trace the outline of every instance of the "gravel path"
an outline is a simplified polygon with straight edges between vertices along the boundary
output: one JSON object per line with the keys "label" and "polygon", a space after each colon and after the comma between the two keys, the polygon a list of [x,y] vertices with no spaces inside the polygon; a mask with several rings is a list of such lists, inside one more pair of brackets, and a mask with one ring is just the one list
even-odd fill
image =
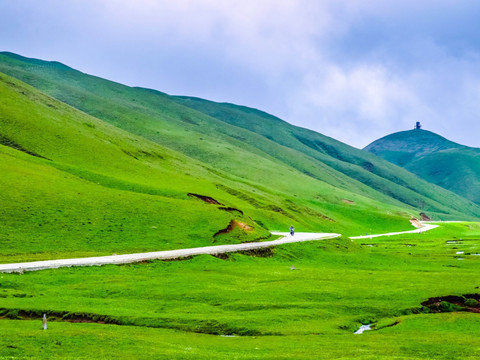
{"label": "gravel path", "polygon": [[330,233],[296,233],[291,237],[289,233],[277,232],[272,232],[273,235],[279,235],[284,236],[278,240],[228,245],[223,245],[184,249],[144,253],[117,255],[97,257],[66,259],[7,264],[0,264],[0,272],[16,272],[33,271],[63,267],[80,266],[97,266],[109,264],[123,264],[158,259],[172,259],[203,254],[217,254],[263,248],[289,243],[317,240],[322,240],[335,238],[340,236],[340,234]]}
{"label": "gravel path", "polygon": [[381,234],[367,235],[363,236],[359,236],[349,237],[351,239],[363,239],[379,237],[384,236],[388,236],[404,234],[413,233],[422,233],[433,229],[438,227],[439,225],[430,224],[424,223],[422,223],[423,226],[418,228],[414,230],[401,232],[396,232]]}

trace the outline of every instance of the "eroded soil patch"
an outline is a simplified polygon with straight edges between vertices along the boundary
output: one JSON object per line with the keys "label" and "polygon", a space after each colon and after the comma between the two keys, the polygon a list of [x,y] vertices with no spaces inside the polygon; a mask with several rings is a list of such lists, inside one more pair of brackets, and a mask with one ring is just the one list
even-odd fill
{"label": "eroded soil patch", "polygon": [[243,211],[236,208],[230,207],[220,207],[217,209],[230,212],[237,212],[241,214],[242,215],[244,215],[244,212]]}
{"label": "eroded soil patch", "polygon": [[272,247],[267,247],[265,248],[259,248],[250,250],[240,251],[238,252],[239,254],[251,256],[256,257],[265,257],[263,258],[269,257],[273,257],[275,253],[274,248]]}
{"label": "eroded soil patch", "polygon": [[214,234],[214,237],[216,237],[220,235],[230,233],[236,227],[238,227],[245,231],[252,231],[253,229],[252,227],[247,224],[240,222],[236,220],[231,220],[228,226],[224,229],[222,229],[218,231]]}
{"label": "eroded soil patch", "polygon": [[433,297],[421,303],[423,307],[427,308],[430,312],[440,313],[444,312],[463,311],[476,313],[480,313],[480,294],[466,294],[462,296],[451,295],[439,297]]}
{"label": "eroded soil patch", "polygon": [[210,204],[219,205],[224,205],[211,197],[208,196],[191,193],[186,194],[191,197],[194,197],[199,199]]}
{"label": "eroded soil patch", "polygon": [[423,226],[418,219],[414,218],[410,219],[410,222],[414,227],[419,228]]}
{"label": "eroded soil patch", "polygon": [[422,213],[419,214],[421,218],[422,221],[431,221],[431,218],[429,216],[422,212]]}
{"label": "eroded soil patch", "polygon": [[223,260],[228,260],[230,259],[230,255],[227,253],[218,253],[216,254],[212,254],[213,257]]}

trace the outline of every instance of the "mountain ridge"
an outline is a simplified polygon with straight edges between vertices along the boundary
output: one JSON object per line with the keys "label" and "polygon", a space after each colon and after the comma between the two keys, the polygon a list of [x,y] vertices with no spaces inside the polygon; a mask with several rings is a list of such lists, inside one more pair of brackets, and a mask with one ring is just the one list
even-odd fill
{"label": "mountain ridge", "polygon": [[480,203],[480,148],[475,148],[456,143],[427,130],[416,129],[391,134],[375,141],[363,149],[370,152],[404,168],[424,179],[456,193],[478,204]]}

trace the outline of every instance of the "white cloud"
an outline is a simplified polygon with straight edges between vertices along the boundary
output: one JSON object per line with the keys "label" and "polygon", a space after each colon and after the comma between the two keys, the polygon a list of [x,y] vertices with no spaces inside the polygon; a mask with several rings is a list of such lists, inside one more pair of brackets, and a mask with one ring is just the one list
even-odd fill
{"label": "white cloud", "polygon": [[[92,73],[136,85],[146,85],[165,91],[240,103],[269,111],[292,123],[310,128],[360,147],[389,132],[412,128],[414,121],[423,121],[427,128],[467,140],[471,144],[480,145],[473,131],[462,135],[451,120],[459,119],[478,132],[480,128],[476,118],[480,105],[480,61],[478,41],[468,24],[477,24],[466,18],[476,2],[467,0],[460,5],[455,0],[437,0],[390,2],[371,0],[354,1],[346,0],[109,0],[35,1],[19,0],[23,5],[21,14],[32,13],[26,20],[38,34],[51,34],[46,38],[33,37],[25,47],[39,49],[41,55],[51,52],[50,59],[65,60],[71,65]],[[53,32],[43,24],[55,24],[60,28]],[[71,51],[70,57],[57,58],[62,52]],[[41,22],[35,23],[36,13],[42,13]],[[14,34],[15,43],[20,43],[19,34]],[[241,96],[242,91],[252,93]]]}
{"label": "white cloud", "polygon": [[272,73],[276,71],[280,72],[306,61],[315,53],[312,41],[320,38],[331,30],[331,18],[328,13],[328,1],[315,2],[292,0],[229,0],[225,1],[209,0],[184,0],[166,1],[144,0],[135,2],[124,0],[103,0],[105,20],[110,24],[113,33],[134,31],[135,36],[145,36],[149,41],[156,38],[159,45],[163,43],[180,46],[204,46],[208,49],[217,47],[229,61],[236,61],[248,64],[252,68]]}

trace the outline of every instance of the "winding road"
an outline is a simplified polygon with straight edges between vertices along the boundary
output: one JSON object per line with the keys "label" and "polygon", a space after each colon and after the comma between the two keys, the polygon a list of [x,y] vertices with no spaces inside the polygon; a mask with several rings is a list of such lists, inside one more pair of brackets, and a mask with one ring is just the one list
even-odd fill
{"label": "winding road", "polygon": [[[283,237],[274,241],[257,242],[227,245],[222,245],[163,251],[143,253],[116,255],[96,257],[52,260],[5,264],[0,264],[0,272],[7,272],[5,273],[17,272],[34,271],[64,267],[81,266],[98,266],[110,264],[122,264],[146,261],[151,260],[165,260],[204,254],[208,254],[213,255],[232,252],[243,251],[269,247],[289,243],[319,240],[333,239],[341,236],[341,234],[333,233],[305,233],[299,232],[292,236],[286,232],[272,232],[273,235],[279,235]],[[411,231],[397,232],[382,234],[359,236],[350,237],[351,240],[412,233],[421,233],[439,227],[437,225],[422,223],[421,227]]]}
{"label": "winding road", "polygon": [[398,232],[394,232],[382,234],[377,234],[360,236],[348,237],[353,240],[358,239],[363,239],[379,237],[384,236],[391,236],[404,234],[415,233],[422,233],[433,229],[438,227],[439,225],[430,224],[426,223],[422,223],[422,227],[418,227],[417,229],[409,231]]}
{"label": "winding road", "polygon": [[269,247],[289,243],[330,239],[341,236],[340,234],[332,233],[296,233],[293,237],[289,233],[279,232],[272,232],[273,235],[280,235],[284,237],[271,241],[246,243],[229,245],[222,245],[183,249],[153,252],[95,257],[67,259],[40,261],[20,263],[4,264],[0,264],[0,272],[15,272],[34,271],[64,267],[79,266],[97,266],[111,264],[122,264],[160,259],[161,260],[172,259],[203,254],[208,254],[212,255],[224,253],[249,250]]}

